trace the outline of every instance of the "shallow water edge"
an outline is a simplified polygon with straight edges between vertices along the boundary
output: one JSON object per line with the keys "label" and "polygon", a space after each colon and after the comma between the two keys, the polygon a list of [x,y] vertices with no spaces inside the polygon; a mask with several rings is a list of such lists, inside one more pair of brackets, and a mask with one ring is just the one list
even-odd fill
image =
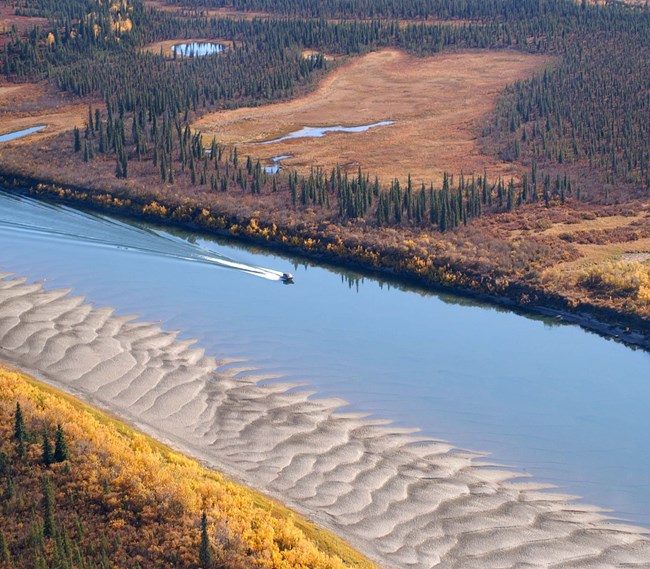
{"label": "shallow water edge", "polygon": [[[350,268],[368,275],[380,275],[384,279],[429,291],[449,293],[502,307],[522,314],[551,316],[578,325],[586,330],[632,347],[650,351],[650,322],[638,316],[619,312],[612,309],[590,305],[575,308],[564,298],[527,285],[511,283],[497,294],[490,291],[461,286],[452,286],[393,268],[388,264],[374,266],[362,259],[340,255],[324,248],[307,250],[298,246],[289,245],[262,233],[265,228],[263,224],[259,224],[260,232],[255,234],[232,233],[231,228],[236,225],[245,226],[249,220],[226,215],[219,216],[224,223],[223,228],[207,227],[195,222],[177,222],[170,217],[176,204],[164,204],[170,206],[169,216],[165,218],[141,212],[148,196],[130,197],[131,207],[108,206],[104,201],[89,199],[88,195],[100,197],[114,194],[0,171],[0,183],[13,191],[55,203],[70,204],[84,209],[107,213],[114,213],[135,219],[150,221],[171,227],[183,227],[199,233],[210,234],[262,247],[271,251],[282,251],[298,257],[334,267]],[[290,234],[299,239],[311,237],[308,235]],[[536,302],[521,301],[532,297],[538,297]],[[61,188],[68,192],[58,192]]]}
{"label": "shallow water edge", "polygon": [[[444,561],[449,566],[493,568],[514,565],[522,555],[541,564],[551,558],[560,563],[591,555],[640,565],[650,552],[647,530],[611,520],[599,508],[573,502],[573,497],[548,491],[548,484],[524,480],[517,472],[494,464],[482,455],[361,414],[341,411],[342,399],[322,398],[291,383],[273,381],[245,364],[217,360],[191,341],[179,339],[176,333],[127,315],[116,315],[112,308],[91,306],[85,298],[0,274],[0,306],[5,317],[0,328],[0,356],[38,378],[115,413],[159,439],[292,506],[349,541],[384,566],[427,569]],[[539,539],[554,545],[551,549],[537,547]]]}
{"label": "shallow water edge", "polygon": [[349,127],[341,126],[335,126],[313,127],[307,126],[283,136],[267,141],[263,141],[257,144],[272,144],[287,140],[301,138],[320,138],[325,136],[329,133],[361,133],[378,127],[394,125],[395,121],[387,120],[389,121],[382,121],[366,125],[362,125]]}

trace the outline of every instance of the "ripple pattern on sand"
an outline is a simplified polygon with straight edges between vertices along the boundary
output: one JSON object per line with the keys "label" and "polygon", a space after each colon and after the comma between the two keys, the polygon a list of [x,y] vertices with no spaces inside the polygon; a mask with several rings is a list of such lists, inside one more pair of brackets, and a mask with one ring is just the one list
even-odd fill
{"label": "ripple pattern on sand", "polygon": [[111,308],[95,308],[82,298],[6,275],[0,275],[0,358],[139,424],[142,428],[259,489],[281,499],[342,536],[385,567],[480,569],[513,567],[530,568],[650,568],[650,541],[642,529],[608,521],[596,508],[573,503],[571,497],[545,491],[542,485],[527,481],[506,468],[494,466],[479,454],[458,450],[448,443],[418,437],[415,432],[338,410],[344,402],[337,399],[320,399],[308,391],[296,391],[294,384],[261,381],[269,379],[249,369],[211,358],[191,341],[178,339],[176,334],[129,316],[116,316]]}

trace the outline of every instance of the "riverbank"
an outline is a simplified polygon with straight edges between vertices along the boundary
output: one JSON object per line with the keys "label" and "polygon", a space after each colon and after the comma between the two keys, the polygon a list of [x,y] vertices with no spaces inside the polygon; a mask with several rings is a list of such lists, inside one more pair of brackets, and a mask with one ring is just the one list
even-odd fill
{"label": "riverbank", "polygon": [[448,443],[414,435],[412,431],[338,410],[345,403],[337,399],[321,399],[290,384],[273,381],[243,364],[214,360],[189,340],[178,340],[175,334],[127,316],[115,316],[110,308],[90,306],[84,299],[14,278],[0,279],[0,357],[57,387],[106,409],[149,434],[284,502],[342,537],[383,566],[427,568],[439,563],[452,567],[501,567],[521,560],[562,563],[578,557],[605,558],[613,567],[622,560],[642,567],[650,552],[645,530],[608,521],[598,509],[573,502],[570,497],[544,491],[546,485],[522,480],[520,474],[493,464],[480,454],[461,450]]}
{"label": "riverbank", "polygon": [[369,272],[433,290],[450,292],[530,313],[546,315],[579,325],[590,331],[646,350],[650,350],[650,324],[646,318],[608,307],[576,299],[575,295],[562,295],[543,287],[501,276],[483,274],[464,266],[454,266],[451,259],[442,252],[438,260],[424,259],[408,249],[385,245],[374,240],[371,246],[358,239],[346,240],[328,233],[332,227],[305,223],[284,227],[262,221],[259,217],[244,217],[224,212],[214,205],[197,200],[195,204],[185,199],[131,192],[119,187],[110,192],[39,180],[29,176],[14,175],[0,170],[0,182],[13,190],[40,198],[185,228],[240,240],[271,249],[282,250],[307,259]]}
{"label": "riverbank", "polygon": [[[215,563],[224,568],[250,567],[285,568],[309,566],[323,569],[370,568],[374,566],[342,541],[301,518],[280,504],[224,478],[92,406],[0,363],[0,453],[3,458],[2,473],[11,482],[4,494],[0,528],[3,547],[0,551],[0,565],[17,568],[38,566],[64,559],[75,565],[93,566],[102,558],[122,567],[214,567],[202,558],[200,515],[207,513],[207,549]],[[52,438],[60,427],[66,447],[51,457],[52,464],[43,464],[41,437],[46,425]],[[53,490],[53,527],[50,535],[42,535],[44,525],[39,523],[44,480]],[[13,433],[17,403],[21,408],[24,425],[23,453],[18,452]]]}

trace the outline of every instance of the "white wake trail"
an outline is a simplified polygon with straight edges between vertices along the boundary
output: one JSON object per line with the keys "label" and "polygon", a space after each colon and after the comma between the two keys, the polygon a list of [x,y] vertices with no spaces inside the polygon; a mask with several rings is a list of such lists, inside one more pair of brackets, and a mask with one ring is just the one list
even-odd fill
{"label": "white wake trail", "polygon": [[[274,269],[256,266],[230,258],[174,235],[142,225],[129,223],[64,207],[54,207],[30,198],[0,192],[0,232],[23,233],[45,239],[57,239],[99,247],[105,247],[149,255],[161,256],[179,261],[203,263],[241,271],[251,275],[273,281],[281,280],[282,272]],[[17,216],[16,209],[18,204],[21,210]]]}

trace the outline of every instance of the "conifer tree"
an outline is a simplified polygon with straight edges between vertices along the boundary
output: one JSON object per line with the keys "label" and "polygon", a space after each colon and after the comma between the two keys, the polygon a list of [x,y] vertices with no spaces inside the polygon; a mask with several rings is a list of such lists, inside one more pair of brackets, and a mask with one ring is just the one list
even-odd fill
{"label": "conifer tree", "polygon": [[26,437],[26,431],[21,407],[19,402],[17,402],[16,405],[14,424],[14,439],[18,440],[22,439]]}
{"label": "conifer tree", "polygon": [[43,486],[42,513],[43,517],[43,535],[46,537],[54,537],[56,532],[54,516],[54,494],[52,484],[49,478],[45,478]]}
{"label": "conifer tree", "polygon": [[4,476],[5,474],[9,472],[10,463],[9,459],[5,453],[0,451],[0,476]]}
{"label": "conifer tree", "polygon": [[213,565],[213,556],[208,534],[207,516],[205,510],[202,515],[201,524],[201,538],[199,554],[199,560],[202,568],[207,569],[211,568]]}
{"label": "conifer tree", "polygon": [[16,487],[12,476],[10,474],[7,478],[5,489],[2,496],[5,501],[6,502],[10,500],[16,496]]}
{"label": "conifer tree", "polygon": [[81,141],[79,128],[75,126],[74,129],[74,151],[78,153],[81,149]]}
{"label": "conifer tree", "polygon": [[9,568],[13,567],[13,563],[12,558],[7,540],[4,533],[0,529],[0,566]]}
{"label": "conifer tree", "polygon": [[48,429],[44,427],[42,434],[42,456],[43,464],[48,467],[52,464],[53,460],[52,449],[47,430]]}
{"label": "conifer tree", "polygon": [[55,444],[54,457],[54,462],[62,462],[69,459],[69,449],[68,449],[63,430],[60,424],[57,425]]}
{"label": "conifer tree", "polygon": [[16,441],[18,455],[23,458],[26,456],[26,445],[27,433],[21,408],[18,402],[16,404],[14,427],[14,438]]}

